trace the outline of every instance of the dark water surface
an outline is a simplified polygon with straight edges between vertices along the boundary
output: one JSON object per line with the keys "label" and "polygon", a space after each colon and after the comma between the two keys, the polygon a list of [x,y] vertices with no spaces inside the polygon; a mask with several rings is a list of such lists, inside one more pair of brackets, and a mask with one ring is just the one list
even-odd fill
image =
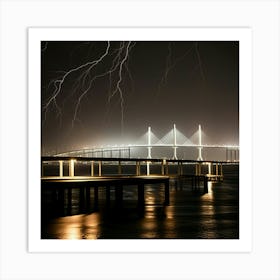
{"label": "dark water surface", "polygon": [[145,207],[141,210],[137,209],[137,186],[125,186],[123,194],[124,198],[122,208],[117,208],[114,202],[114,187],[111,191],[111,206],[106,205],[105,190],[104,186],[99,188],[98,207],[94,203],[94,192],[90,194],[91,205],[86,209],[81,207],[79,199],[79,189],[73,190],[71,204],[67,204],[67,197],[62,209],[53,204],[50,192],[43,193],[42,206],[42,215],[41,235],[42,239],[139,239],[144,238],[167,239],[239,239],[239,172],[238,165],[224,167],[224,181],[217,183],[208,182],[209,192],[204,194],[203,187],[198,191],[193,191],[189,182],[180,184],[174,180],[170,182],[170,203],[167,207],[163,204],[164,198],[164,186],[158,185],[145,185]]}

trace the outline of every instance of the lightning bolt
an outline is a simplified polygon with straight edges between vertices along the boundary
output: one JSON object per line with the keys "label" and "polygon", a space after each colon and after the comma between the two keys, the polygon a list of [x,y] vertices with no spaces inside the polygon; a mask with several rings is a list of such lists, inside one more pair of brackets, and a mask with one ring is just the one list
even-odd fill
{"label": "lightning bolt", "polygon": [[[136,45],[130,41],[126,42],[120,42],[118,48],[113,48],[111,42],[108,40],[106,48],[100,56],[96,59],[85,63],[66,71],[62,71],[60,77],[51,80],[48,88],[53,87],[53,90],[43,107],[44,115],[44,119],[47,120],[47,115],[51,107],[54,106],[58,117],[62,118],[63,108],[66,100],[74,95],[78,95],[75,103],[72,121],[72,128],[76,121],[80,121],[78,117],[80,107],[83,100],[94,86],[96,80],[106,76],[109,78],[109,86],[107,103],[108,102],[109,104],[114,96],[118,96],[120,102],[121,120],[121,128],[123,131],[124,123],[124,92],[122,88],[122,84],[125,74],[127,72],[132,82],[132,77],[128,67],[129,56],[130,50]],[[63,100],[61,108],[58,103],[58,96],[62,95],[63,88],[68,82],[72,82],[72,88],[69,94]],[[106,58],[111,56],[113,57],[111,65],[108,69],[98,74],[98,66],[102,64]]]}
{"label": "lightning bolt", "polygon": [[158,87],[158,92],[157,97],[163,87],[167,82],[167,79],[168,75],[178,63],[186,58],[190,53],[194,51],[195,53],[195,55],[198,61],[198,65],[194,68],[194,71],[196,67],[199,67],[200,73],[203,80],[205,80],[205,76],[203,70],[203,66],[200,54],[198,47],[198,42],[195,42],[184,54],[178,57],[172,62],[172,46],[170,42],[168,45],[168,53],[166,59],[165,70]]}
{"label": "lightning bolt", "polygon": [[168,54],[166,58],[165,71],[163,76],[159,84],[158,92],[160,92],[161,88],[166,84],[168,74],[171,68],[172,60],[171,62],[172,51],[171,46],[171,42],[169,42],[168,47]]}
{"label": "lightning bolt", "polygon": [[178,57],[172,62],[172,46],[170,42],[168,45],[168,53],[166,58],[166,62],[165,69],[164,73],[158,87],[157,97],[158,96],[161,90],[165,84],[166,84],[168,75],[179,62],[185,59],[191,52],[194,48],[195,46],[193,45],[182,55]]}
{"label": "lightning bolt", "polygon": [[123,92],[120,85],[123,79],[123,69],[124,65],[128,59],[129,52],[130,48],[131,42],[128,42],[126,47],[125,54],[125,55],[121,61],[120,60],[118,75],[118,80],[115,89],[109,97],[109,102],[114,96],[114,95],[118,93],[120,98],[121,114],[121,129],[123,132],[124,122],[124,101]]}
{"label": "lightning bolt", "polygon": [[195,52],[198,60],[198,64],[200,71],[201,76],[204,81],[205,79],[205,77],[202,66],[202,62],[200,54],[198,47],[198,42],[196,42],[195,45]]}

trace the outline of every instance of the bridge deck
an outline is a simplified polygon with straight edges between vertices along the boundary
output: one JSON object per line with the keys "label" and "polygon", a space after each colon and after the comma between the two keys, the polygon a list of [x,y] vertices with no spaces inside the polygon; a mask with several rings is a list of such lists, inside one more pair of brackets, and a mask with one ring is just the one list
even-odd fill
{"label": "bridge deck", "polygon": [[120,184],[125,185],[134,185],[156,183],[165,183],[169,181],[169,177],[167,176],[122,176],[98,177],[80,176],[70,177],[64,176],[63,178],[56,176],[49,176],[47,177],[43,177],[42,176],[41,181],[43,185],[50,183],[54,184],[55,183],[63,183],[68,185],[70,184],[85,183],[89,183],[92,185],[104,186],[109,185],[116,185]]}
{"label": "bridge deck", "polygon": [[88,162],[92,161],[113,162],[146,162],[161,163],[164,161],[171,163],[186,163],[195,164],[202,163],[200,164],[206,163],[210,163],[231,164],[239,164],[239,161],[234,161],[212,160],[198,160],[176,159],[171,159],[153,158],[147,159],[149,158],[129,158],[107,157],[96,157],[68,156],[42,156],[41,159],[43,162],[54,161],[68,161],[72,160]]}

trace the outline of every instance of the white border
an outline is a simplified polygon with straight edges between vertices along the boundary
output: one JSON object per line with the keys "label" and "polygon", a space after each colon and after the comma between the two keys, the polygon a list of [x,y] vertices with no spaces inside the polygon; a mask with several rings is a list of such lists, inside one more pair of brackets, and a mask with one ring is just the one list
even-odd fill
{"label": "white border", "polygon": [[[252,243],[252,196],[251,192],[252,182],[252,129],[252,96],[251,92],[252,74],[252,63],[251,30],[247,28],[170,28],[166,27],[158,28],[120,28],[29,28],[28,56],[29,110],[29,147],[28,151],[29,157],[29,226],[28,247],[30,252],[250,252]],[[95,40],[162,40],[211,41],[215,40],[234,41],[240,41],[240,159],[240,238],[236,240],[40,240],[40,90],[40,54],[40,41],[49,41],[52,40]]]}
{"label": "white border", "polygon": [[[36,280],[65,279],[69,280],[84,279],[118,279],[122,280],[141,279],[193,279],[199,280],[211,279],[215,280],[236,279],[273,280],[280,279],[280,244],[279,240],[280,232],[279,150],[280,72],[279,54],[280,42],[280,4],[278,0],[170,0],[113,1],[63,0],[0,0],[0,143],[1,147],[0,172],[0,280],[23,279]],[[253,245],[250,253],[168,254],[106,254],[84,253],[80,254],[32,253],[27,252],[27,171],[27,77],[27,28],[33,26],[41,27],[52,26],[74,26],[78,27],[115,26],[157,26],[238,27],[247,26],[251,28],[253,33],[253,156]],[[19,166],[16,173],[12,167],[16,158]],[[268,135],[272,135],[265,149],[263,144],[267,143]]]}

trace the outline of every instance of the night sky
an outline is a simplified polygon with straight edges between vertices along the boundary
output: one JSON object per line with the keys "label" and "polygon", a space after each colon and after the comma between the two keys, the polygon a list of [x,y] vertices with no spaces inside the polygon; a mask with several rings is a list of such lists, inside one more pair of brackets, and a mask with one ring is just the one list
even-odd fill
{"label": "night sky", "polygon": [[[205,134],[204,141],[208,144],[239,144],[239,43],[230,41],[193,42],[189,41],[163,42],[131,42],[127,59],[121,66],[121,62],[125,57],[129,42],[110,42],[110,47],[106,56],[85,74],[88,67],[83,67],[67,75],[55,99],[50,100],[59,85],[58,81],[70,70],[98,59],[104,54],[109,42],[41,42],[41,44],[42,150],[44,154],[101,145],[110,144],[135,143],[147,130],[148,126],[152,127],[153,132],[160,138],[170,131],[175,123],[177,127],[185,136],[190,137],[197,129],[200,123]],[[117,62],[121,70],[122,79],[119,85],[123,98],[122,100],[117,86],[120,72],[118,66],[111,74],[105,75]],[[123,105],[123,122],[122,117],[121,105]],[[87,88],[87,93],[80,97]],[[79,106],[76,104],[81,97]]]}

